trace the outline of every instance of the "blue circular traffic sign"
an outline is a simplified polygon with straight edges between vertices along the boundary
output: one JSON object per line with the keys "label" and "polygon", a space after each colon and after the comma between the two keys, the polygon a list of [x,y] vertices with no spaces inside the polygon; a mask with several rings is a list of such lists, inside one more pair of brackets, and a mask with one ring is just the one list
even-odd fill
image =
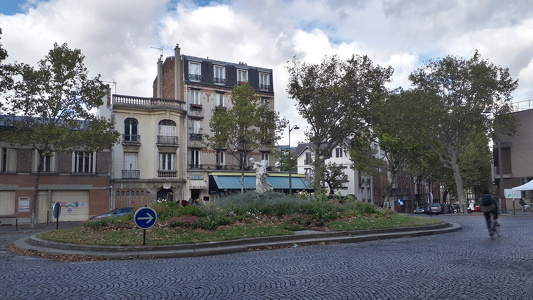
{"label": "blue circular traffic sign", "polygon": [[134,215],[134,221],[136,225],[140,228],[145,229],[152,227],[155,223],[157,219],[157,214],[155,210],[153,208],[149,207],[142,207],[137,210]]}

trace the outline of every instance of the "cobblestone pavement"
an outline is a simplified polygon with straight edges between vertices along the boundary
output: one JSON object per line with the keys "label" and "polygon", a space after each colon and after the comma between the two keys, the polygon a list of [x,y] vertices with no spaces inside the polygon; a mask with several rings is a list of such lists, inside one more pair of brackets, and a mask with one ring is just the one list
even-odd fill
{"label": "cobblestone pavement", "polygon": [[[76,262],[59,262],[37,257],[18,256],[0,249],[0,299],[533,299],[532,269],[533,265],[532,237],[533,213],[501,216],[500,238],[490,241],[481,214],[437,216],[462,225],[462,231],[436,235],[348,244],[323,245],[190,258],[146,260],[123,260]],[[9,240],[3,231],[0,235],[3,245]]]}

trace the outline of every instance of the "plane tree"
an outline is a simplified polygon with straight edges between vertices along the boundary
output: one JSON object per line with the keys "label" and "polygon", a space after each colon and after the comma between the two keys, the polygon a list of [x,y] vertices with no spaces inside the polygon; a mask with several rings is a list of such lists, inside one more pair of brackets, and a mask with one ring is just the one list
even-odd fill
{"label": "plane tree", "polygon": [[39,61],[36,67],[23,63],[16,62],[11,64],[2,65],[1,92],[4,99],[2,110],[5,125],[11,128],[6,134],[6,140],[12,144],[29,145],[37,152],[39,158],[35,180],[33,197],[31,203],[31,216],[30,223],[33,227],[36,223],[39,183],[41,174],[46,157],[58,152],[81,150],[88,151],[100,151],[118,141],[119,134],[114,129],[114,122],[105,118],[96,116],[93,112],[97,107],[103,104],[103,98],[108,93],[109,87],[100,80],[100,75],[90,77],[84,63],[84,56],[80,49],[71,49],[65,44],[59,45],[55,43],[53,47],[43,59]]}
{"label": "plane tree", "polygon": [[364,135],[369,132],[368,116],[369,104],[387,94],[388,90],[384,85],[391,80],[393,69],[389,67],[385,68],[374,64],[368,56],[354,55],[347,60],[343,60],[336,56],[326,57],[319,64],[307,63],[295,58],[288,63],[289,82],[287,86],[287,91],[290,97],[296,100],[296,107],[300,115],[307,121],[309,128],[305,133],[308,140],[315,145],[315,157],[313,161],[313,186],[315,190],[320,190],[324,181],[325,160],[331,157],[333,149],[352,138]]}
{"label": "plane tree", "polygon": [[398,131],[424,144],[436,154],[443,165],[452,171],[457,196],[462,207],[466,205],[463,176],[461,172],[460,163],[465,156],[465,151],[476,139],[476,135],[486,135],[494,129],[494,115],[499,120],[496,125],[498,132],[513,133],[516,123],[509,113],[512,109],[511,104],[512,98],[511,94],[516,88],[518,84],[517,80],[512,79],[508,69],[495,65],[489,61],[482,59],[480,54],[476,51],[472,57],[467,59],[449,56],[439,60],[430,60],[423,66],[412,72],[409,77],[413,87],[406,91],[399,91],[390,97],[382,99],[390,108],[386,121],[379,124],[391,131]]}

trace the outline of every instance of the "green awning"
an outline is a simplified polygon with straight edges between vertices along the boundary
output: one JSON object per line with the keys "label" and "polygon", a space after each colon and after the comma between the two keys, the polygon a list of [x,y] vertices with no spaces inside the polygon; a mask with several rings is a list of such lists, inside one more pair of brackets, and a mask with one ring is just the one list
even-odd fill
{"label": "green awning", "polygon": [[[241,189],[241,176],[232,176],[216,175],[212,175],[212,182],[210,179],[210,183],[214,182],[216,185],[216,187],[210,185],[210,192]],[[289,176],[268,176],[267,182],[271,184],[275,190],[289,190]],[[305,177],[291,177],[292,185],[292,190],[310,190],[312,189],[311,185]],[[256,176],[244,176],[244,189],[249,190],[255,190],[256,186]]]}

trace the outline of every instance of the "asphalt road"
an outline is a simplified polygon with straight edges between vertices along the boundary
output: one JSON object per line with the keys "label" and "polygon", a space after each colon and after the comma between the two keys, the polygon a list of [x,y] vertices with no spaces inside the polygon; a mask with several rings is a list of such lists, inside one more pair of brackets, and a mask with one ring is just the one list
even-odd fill
{"label": "asphalt road", "polygon": [[[419,237],[357,243],[310,246],[202,257],[147,260],[121,260],[78,262],[59,262],[37,257],[18,256],[0,249],[0,299],[533,299],[533,282],[531,278],[533,266],[533,212],[517,212],[517,215],[503,215],[500,219],[500,238],[490,241],[481,214],[437,216],[462,225],[462,230],[451,233]],[[29,232],[15,232],[1,229],[0,236],[2,246]]]}

